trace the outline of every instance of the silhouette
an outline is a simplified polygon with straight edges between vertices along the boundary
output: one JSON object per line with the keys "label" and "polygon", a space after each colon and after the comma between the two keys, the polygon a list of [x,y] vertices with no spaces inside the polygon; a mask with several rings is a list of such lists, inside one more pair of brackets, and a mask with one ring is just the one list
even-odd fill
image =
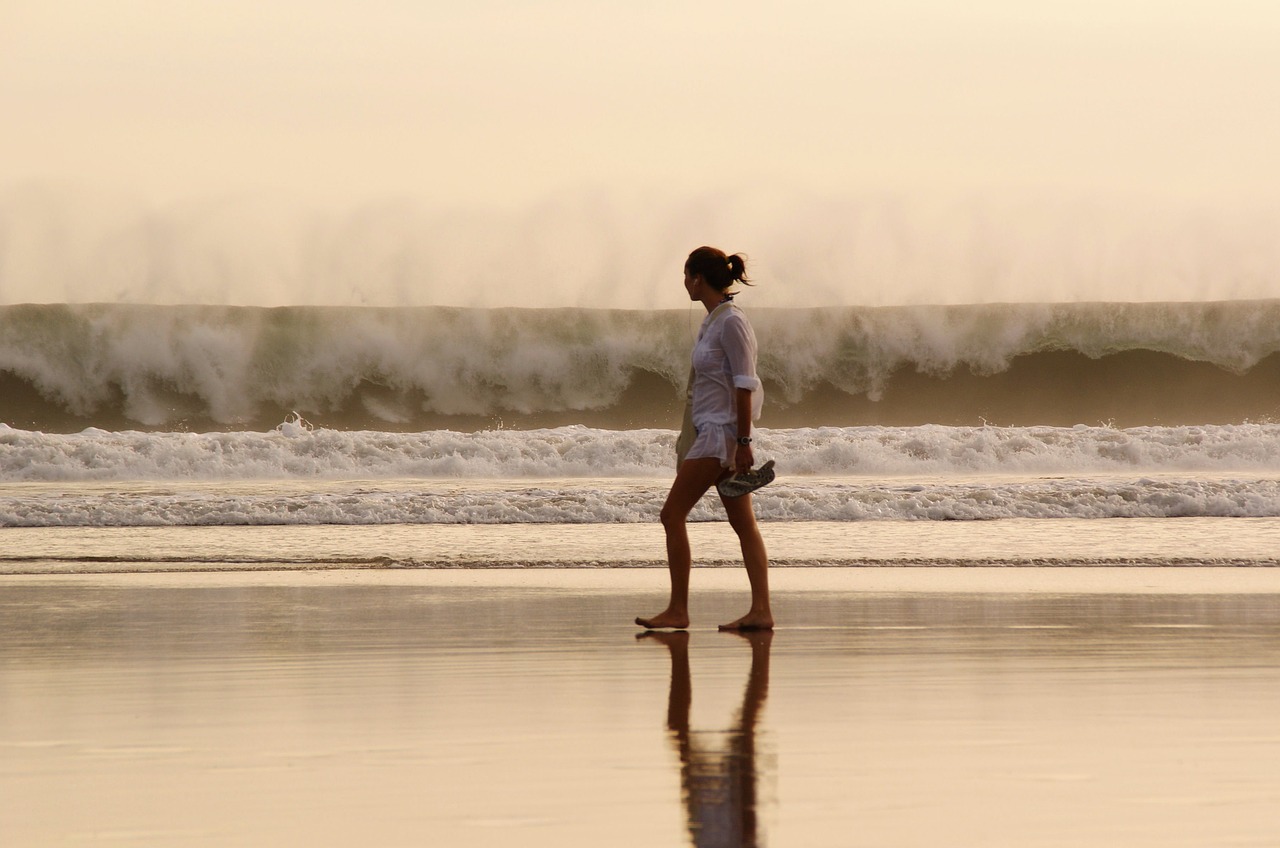
{"label": "silhouette", "polygon": [[[755,464],[752,429],[763,404],[763,387],[756,373],[757,341],[748,319],[734,303],[736,283],[749,284],[744,257],[704,245],[693,251],[685,262],[683,283],[690,300],[701,302],[707,312],[694,347],[685,418],[676,446],[678,471],[659,515],[664,528],[671,591],[667,607],[655,616],[635,618],[636,625],[649,629],[686,629],[690,624],[688,599],[692,556],[687,530],[688,516],[709,489],[735,475],[749,473]],[[719,627],[723,630],[771,630],[775,624],[770,605],[767,551],[756,520],[749,489],[719,493],[730,525],[738,536],[751,592],[751,606],[745,615]],[[767,483],[773,475],[756,476],[755,485]]]}

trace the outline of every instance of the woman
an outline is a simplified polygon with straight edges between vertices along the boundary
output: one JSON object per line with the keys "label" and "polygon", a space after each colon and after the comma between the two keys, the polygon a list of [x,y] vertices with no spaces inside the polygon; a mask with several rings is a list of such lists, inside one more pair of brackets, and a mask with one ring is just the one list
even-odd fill
{"label": "woman", "polygon": [[[753,419],[758,418],[764,394],[756,372],[756,340],[749,322],[732,301],[734,283],[749,284],[742,255],[726,256],[721,250],[703,246],[691,252],[684,266],[684,284],[691,300],[701,302],[707,311],[693,353],[690,410],[696,434],[686,454],[678,455],[678,472],[661,512],[665,535],[672,591],[668,608],[652,618],[637,618],[635,623],[647,629],[689,627],[688,602],[691,555],[686,526],[689,513],[711,486],[733,474],[749,471],[754,464],[751,435]],[[738,535],[753,598],[748,614],[719,628],[723,630],[765,630],[775,626],[769,603],[767,553],[754,516],[750,493],[735,497],[720,494],[731,526]]]}

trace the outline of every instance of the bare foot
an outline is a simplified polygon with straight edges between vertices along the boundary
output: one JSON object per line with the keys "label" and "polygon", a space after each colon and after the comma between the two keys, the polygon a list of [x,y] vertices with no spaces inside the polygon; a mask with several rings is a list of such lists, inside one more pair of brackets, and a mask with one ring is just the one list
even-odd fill
{"label": "bare foot", "polygon": [[634,620],[637,625],[651,630],[658,629],[686,629],[689,625],[689,618],[687,613],[674,612],[665,609],[662,613],[647,619],[638,617]]}
{"label": "bare foot", "polygon": [[774,619],[770,613],[748,613],[748,614],[730,623],[719,625],[719,631],[749,631],[772,630],[774,626]]}

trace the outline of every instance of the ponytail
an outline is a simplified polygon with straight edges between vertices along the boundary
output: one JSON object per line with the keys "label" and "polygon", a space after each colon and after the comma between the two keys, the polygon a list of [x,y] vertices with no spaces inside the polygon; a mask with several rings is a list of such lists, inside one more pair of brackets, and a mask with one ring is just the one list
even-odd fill
{"label": "ponytail", "polygon": [[745,273],[745,257],[740,254],[734,254],[727,257],[730,285],[737,281],[747,285],[751,284]]}

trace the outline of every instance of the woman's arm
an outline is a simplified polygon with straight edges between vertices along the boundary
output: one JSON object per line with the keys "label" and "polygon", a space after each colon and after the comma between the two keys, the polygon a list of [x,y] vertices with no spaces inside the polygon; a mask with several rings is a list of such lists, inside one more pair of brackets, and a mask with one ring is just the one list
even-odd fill
{"label": "woman's arm", "polygon": [[[756,340],[749,324],[739,313],[732,313],[722,320],[721,343],[733,377],[736,432],[737,437],[750,437],[752,432],[752,422],[758,413],[756,405],[760,388],[760,381],[756,374]],[[733,471],[738,472],[749,470],[754,464],[752,445],[737,445],[734,456]]]}
{"label": "woman's arm", "polygon": [[[751,436],[752,428],[753,395],[752,390],[745,388],[737,388],[734,396],[737,426],[736,434],[739,438]],[[754,464],[754,456],[751,444],[744,445],[740,443],[736,446],[733,467],[735,473],[750,470]]]}

